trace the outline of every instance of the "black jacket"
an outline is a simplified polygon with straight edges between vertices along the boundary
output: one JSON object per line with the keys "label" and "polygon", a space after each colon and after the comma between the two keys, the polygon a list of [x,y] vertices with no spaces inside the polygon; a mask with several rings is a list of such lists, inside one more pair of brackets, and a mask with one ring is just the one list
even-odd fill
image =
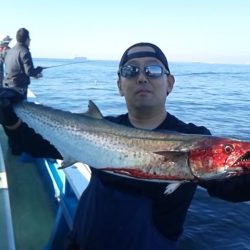
{"label": "black jacket", "polygon": [[10,88],[14,88],[27,90],[27,88],[30,83],[30,77],[36,77],[40,72],[41,74],[41,70],[38,66],[38,68],[34,68],[32,57],[28,47],[23,44],[19,43],[17,43],[14,47],[10,49],[6,55],[5,60],[5,70],[6,76],[3,81],[3,87]]}

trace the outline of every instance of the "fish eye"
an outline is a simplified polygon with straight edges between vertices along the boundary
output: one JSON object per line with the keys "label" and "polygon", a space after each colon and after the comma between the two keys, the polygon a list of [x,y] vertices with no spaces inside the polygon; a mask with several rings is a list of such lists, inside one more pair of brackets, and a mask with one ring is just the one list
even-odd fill
{"label": "fish eye", "polygon": [[231,154],[229,153],[233,152],[234,149],[233,146],[228,144],[229,145],[225,145],[224,150],[226,154]]}

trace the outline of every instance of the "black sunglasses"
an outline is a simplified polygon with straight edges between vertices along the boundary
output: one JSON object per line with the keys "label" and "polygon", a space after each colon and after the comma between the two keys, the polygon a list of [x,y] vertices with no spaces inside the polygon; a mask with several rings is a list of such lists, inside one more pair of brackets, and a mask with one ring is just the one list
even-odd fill
{"label": "black sunglasses", "polygon": [[120,73],[122,77],[129,78],[131,78],[137,76],[141,70],[143,70],[143,72],[146,76],[147,77],[152,78],[156,78],[160,77],[164,74],[165,74],[169,75],[169,71],[164,71],[163,67],[159,65],[151,65],[147,66],[142,69],[141,68],[137,66],[131,65],[123,65],[118,72],[119,73]]}

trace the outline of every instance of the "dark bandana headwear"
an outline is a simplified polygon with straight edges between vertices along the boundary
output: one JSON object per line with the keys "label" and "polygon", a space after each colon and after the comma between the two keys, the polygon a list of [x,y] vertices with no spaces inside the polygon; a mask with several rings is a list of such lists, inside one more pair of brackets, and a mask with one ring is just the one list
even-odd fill
{"label": "dark bandana headwear", "polygon": [[[168,71],[170,74],[170,72],[167,59],[163,52],[162,52],[160,48],[155,45],[151,43],[146,43],[142,42],[144,43],[138,43],[131,46],[125,51],[121,59],[119,64],[119,68],[120,68],[128,61],[134,58],[149,57],[154,57],[160,60]],[[132,48],[136,47],[140,47],[141,46],[145,46],[153,48],[155,52],[151,52],[147,51],[143,52],[143,51],[132,53],[128,55],[128,53]]]}

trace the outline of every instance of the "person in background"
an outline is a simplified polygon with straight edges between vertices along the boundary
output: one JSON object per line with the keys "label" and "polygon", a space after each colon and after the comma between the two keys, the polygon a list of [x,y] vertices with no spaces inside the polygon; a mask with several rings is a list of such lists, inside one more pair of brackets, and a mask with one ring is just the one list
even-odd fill
{"label": "person in background", "polygon": [[[67,238],[64,249],[71,250],[129,250],[150,250],[154,249],[161,250],[171,250],[176,249],[176,243],[182,232],[186,215],[196,189],[197,183],[184,183],[170,195],[164,195],[167,183],[151,182],[126,178],[114,175],[95,169],[90,166],[92,171],[91,179],[88,186],[81,196],[75,216],[73,228]],[[183,122],[166,110],[166,98],[172,91],[175,80],[171,73],[167,59],[161,49],[152,43],[137,43],[128,48],[124,53],[119,64],[117,85],[120,95],[124,97],[127,105],[128,112],[115,117],[110,116],[104,117],[115,123],[137,128],[152,130],[168,130],[190,134],[199,134],[210,135],[209,130],[205,127]],[[19,141],[23,151],[30,154],[34,157],[46,157],[58,159],[62,159],[60,152],[47,141],[37,134],[16,116],[11,105],[7,106],[0,106],[0,121],[9,137]],[[209,185],[208,191],[216,190],[216,186]],[[230,187],[226,197],[230,196]],[[221,197],[226,194],[223,190]]]}
{"label": "person in background", "polygon": [[10,49],[9,44],[12,40],[13,39],[8,36],[4,37],[0,42],[0,86],[2,86],[2,84],[4,77],[4,61],[7,51]]}
{"label": "person in background", "polygon": [[21,99],[26,99],[28,86],[30,83],[30,77],[38,78],[42,76],[41,73],[43,69],[42,67],[34,67],[32,58],[31,54],[29,50],[30,42],[31,41],[28,30],[24,28],[21,28],[17,31],[16,36],[17,44],[12,48],[8,52],[6,55],[4,63],[5,63],[5,76],[3,82],[2,88],[0,94],[1,96],[8,95],[14,91],[18,94],[16,95],[15,93],[12,95]]}
{"label": "person in background", "polygon": [[[32,57],[30,51],[29,52],[30,40],[29,32],[26,28],[21,28],[17,31],[16,36],[17,44],[13,48],[9,49],[6,55],[4,60],[5,72],[5,76],[3,80],[2,85],[0,89],[0,97],[2,101],[2,106],[6,100],[9,99],[13,102],[17,102],[27,98],[27,92],[30,81],[30,76],[37,78],[41,77],[42,67],[38,67],[34,68]],[[21,153],[21,148],[18,142],[14,139],[9,138],[8,141],[9,146],[13,154],[17,155]]]}

